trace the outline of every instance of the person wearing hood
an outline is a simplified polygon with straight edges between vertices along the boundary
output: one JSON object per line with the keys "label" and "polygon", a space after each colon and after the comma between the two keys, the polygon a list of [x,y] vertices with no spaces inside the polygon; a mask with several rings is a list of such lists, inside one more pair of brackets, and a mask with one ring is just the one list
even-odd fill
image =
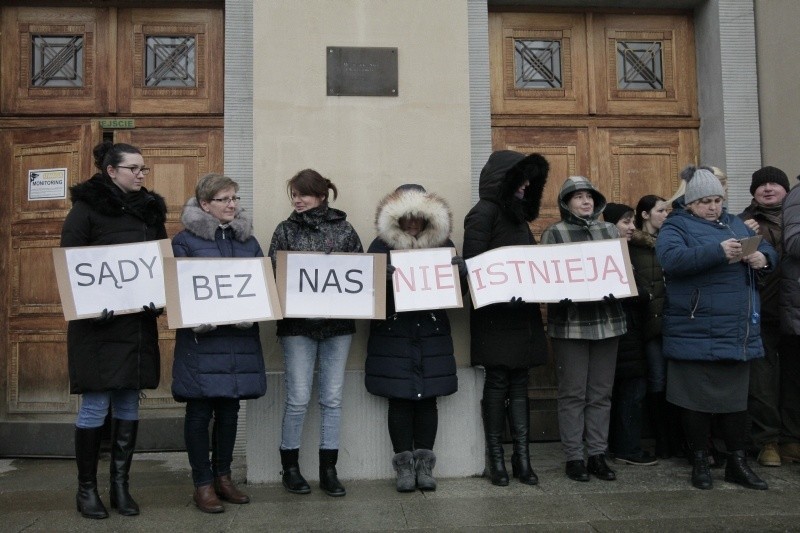
{"label": "person wearing hood", "polygon": [[[395,312],[392,284],[394,267],[387,258],[386,320],[371,321],[365,368],[365,386],[371,394],[388,398],[388,428],[394,452],[392,464],[396,474],[396,487],[399,492],[436,489],[436,480],[431,474],[437,460],[433,448],[438,426],[437,397],[453,394],[457,389],[456,366],[449,319],[445,310]],[[377,236],[369,246],[368,253],[388,253],[392,250],[409,250],[446,247],[456,248],[450,238],[452,214],[445,200],[414,183],[400,187],[382,199],[378,206],[375,220]],[[461,258],[455,255],[452,262],[459,267],[462,278],[466,278],[466,266]]]}
{"label": "person wearing hood", "polygon": [[[338,477],[336,466],[338,459],[341,413],[346,364],[355,327],[355,321],[351,319],[285,318],[277,322],[277,335],[280,340],[284,355],[286,392],[280,449],[283,485],[290,493],[307,494],[311,489],[299,469],[299,451],[304,421],[310,399],[316,361],[319,360],[319,389],[320,423],[319,464],[320,486],[326,494],[336,497],[345,496],[346,492]],[[329,206],[329,190],[337,198],[338,190],[331,181],[312,169],[304,169],[287,181],[287,191],[294,210],[287,219],[278,224],[273,234],[268,254],[275,267],[278,250],[290,251],[363,253],[362,243],[344,212]]]}
{"label": "person wearing hood", "polygon": [[[208,324],[177,329],[172,372],[172,394],[176,401],[185,402],[184,436],[195,489],[192,500],[202,512],[216,513],[225,511],[220,499],[236,504],[247,504],[250,498],[238,490],[231,478],[231,466],[236,435],[240,400],[257,398],[266,394],[266,377],[258,326],[250,321],[218,326]],[[253,234],[252,221],[239,205],[238,184],[227,176],[212,173],[204,176],[197,183],[194,196],[188,199],[182,213],[181,220],[185,228],[172,239],[174,257],[264,257],[263,251]],[[211,456],[209,460],[209,425],[213,417]]]}
{"label": "person wearing hood", "polygon": [[[537,485],[538,478],[530,466],[529,445],[529,406],[528,391],[529,369],[547,362],[548,351],[539,304],[525,302],[516,297],[507,303],[498,303],[470,310],[471,364],[484,366],[485,372],[482,407],[489,476],[494,485],[505,486],[509,483],[502,442],[507,417],[513,442],[512,475],[527,485]],[[493,152],[479,175],[479,200],[466,216],[463,255],[467,259],[499,247],[537,244],[529,225],[537,217],[549,168],[546,158],[538,154],[525,155],[515,151],[504,150]]]}
{"label": "person wearing hood", "polygon": [[[589,481],[589,473],[603,480],[615,480],[617,474],[607,466],[605,455],[608,445],[611,399],[619,337],[626,332],[626,319],[620,303],[611,294],[598,301],[572,302],[569,298],[548,306],[548,332],[556,362],[558,382],[558,409],[559,431],[566,459],[566,476],[577,481]],[[558,198],[562,220],[548,227],[542,234],[542,244],[555,244],[619,238],[619,232],[613,223],[598,220],[606,205],[606,199],[586,177],[574,176],[566,179],[561,188]],[[588,456],[588,463],[584,462],[584,434]]]}
{"label": "person wearing hood", "polygon": [[713,416],[717,419],[728,453],[724,480],[753,489],[768,489],[767,484],[748,467],[745,451],[748,425],[747,407],[750,361],[762,357],[764,353],[760,335],[760,303],[757,284],[758,272],[768,273],[778,265],[777,251],[763,239],[755,252],[743,257],[741,239],[755,235],[741,219],[728,213],[723,207],[724,190],[720,181],[710,168],[689,166],[680,173],[685,182],[684,209],[674,209],[663,224],[656,242],[656,254],[665,274],[666,290],[663,325],[663,355],[668,360],[667,377],[667,400],[681,408],[685,435],[692,454],[692,484],[698,489],[711,489],[714,483],[709,469],[707,441]]}
{"label": "person wearing hood", "polygon": [[[98,494],[96,475],[104,422],[111,407],[112,415],[110,503],[121,515],[139,515],[139,507],[128,491],[129,473],[138,431],[138,406],[140,390],[158,388],[160,376],[157,317],[164,311],[149,303],[141,312],[117,316],[105,308],[99,317],[69,321],[67,334],[70,393],[82,395],[76,424],[75,445],[79,484],[76,500],[78,510],[85,518],[106,519],[108,513]],[[93,151],[95,166],[101,171],[70,189],[73,206],[66,218],[62,229],[60,247],[115,245],[165,239],[166,204],[161,196],[146,189],[143,185],[149,170],[139,149],[128,144],[105,142],[96,145]]]}

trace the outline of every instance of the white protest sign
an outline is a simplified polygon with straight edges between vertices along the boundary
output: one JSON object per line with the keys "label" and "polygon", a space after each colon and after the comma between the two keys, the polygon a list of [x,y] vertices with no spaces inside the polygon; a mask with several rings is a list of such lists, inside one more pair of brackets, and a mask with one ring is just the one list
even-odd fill
{"label": "white protest sign", "polygon": [[169,239],[117,245],[64,248],[53,248],[53,254],[59,291],[66,321],[99,316],[104,309],[113,310],[117,315],[139,312],[151,302],[158,308],[166,305],[162,258],[172,256],[172,250]]}
{"label": "white protest sign", "polygon": [[270,260],[263,258],[183,258],[165,258],[164,265],[166,282],[168,325],[171,329],[208,324],[218,325],[281,319],[281,312]]}
{"label": "white protest sign", "polygon": [[279,251],[277,255],[277,284],[284,317],[321,318],[385,318],[385,280],[386,254],[372,254],[297,252]]}
{"label": "white protest sign", "polygon": [[596,301],[611,293],[620,298],[637,295],[626,242],[623,238],[575,243],[552,245],[538,245],[497,248],[467,260],[470,290],[474,307],[478,308],[492,303],[507,302],[513,297],[520,297],[527,302],[557,302],[565,298],[575,301]]}
{"label": "white protest sign", "polygon": [[395,311],[399,312],[417,310],[463,307],[457,267],[450,263],[455,251],[452,247],[414,250],[394,250],[390,251],[391,263],[395,268],[392,278]]}

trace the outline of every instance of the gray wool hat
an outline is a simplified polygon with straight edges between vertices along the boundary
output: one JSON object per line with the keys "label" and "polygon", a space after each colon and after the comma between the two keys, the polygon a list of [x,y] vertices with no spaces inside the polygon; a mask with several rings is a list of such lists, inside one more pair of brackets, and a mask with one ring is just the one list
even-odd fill
{"label": "gray wool hat", "polygon": [[711,171],[701,167],[696,169],[689,176],[689,171],[682,175],[686,181],[685,198],[685,202],[687,205],[702,198],[710,196],[719,196],[724,198],[725,193],[721,182]]}

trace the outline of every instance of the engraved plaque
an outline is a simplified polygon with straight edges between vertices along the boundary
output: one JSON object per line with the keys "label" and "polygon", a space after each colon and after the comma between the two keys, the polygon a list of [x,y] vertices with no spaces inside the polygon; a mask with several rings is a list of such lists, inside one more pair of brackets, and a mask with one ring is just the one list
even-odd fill
{"label": "engraved plaque", "polygon": [[327,47],[327,96],[398,96],[398,49],[385,47]]}

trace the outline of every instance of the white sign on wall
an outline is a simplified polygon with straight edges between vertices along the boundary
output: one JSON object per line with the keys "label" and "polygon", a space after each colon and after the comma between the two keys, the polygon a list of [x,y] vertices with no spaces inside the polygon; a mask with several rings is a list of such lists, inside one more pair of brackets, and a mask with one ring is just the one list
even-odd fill
{"label": "white sign on wall", "polygon": [[450,264],[455,251],[452,247],[412,250],[390,250],[391,263],[395,268],[392,278],[395,311],[399,312],[415,310],[437,309],[463,307],[457,266]]}
{"label": "white sign on wall", "polygon": [[171,329],[196,326],[202,324],[234,324],[242,322],[255,322],[282,318],[270,260],[263,258],[182,258],[165,258],[164,262],[167,298],[168,324]]}
{"label": "white sign on wall", "polygon": [[492,303],[507,302],[513,297],[519,297],[528,302],[557,302],[565,298],[575,301],[597,301],[610,294],[620,298],[637,295],[627,244],[624,238],[566,244],[505,247],[494,249],[467,260],[470,290],[474,307],[478,308]]}
{"label": "white sign on wall", "polygon": [[323,318],[346,318],[385,319],[385,284],[386,254],[370,254],[299,252],[279,251],[277,255],[277,284],[284,317]]}
{"label": "white sign on wall", "polygon": [[67,185],[67,168],[54,168],[52,169],[33,169],[28,171],[28,201],[43,200],[66,199]]}
{"label": "white sign on wall", "polygon": [[100,316],[104,309],[112,310],[118,315],[143,311],[141,307],[152,302],[158,309],[166,305],[163,268],[163,258],[173,256],[170,240],[162,240],[118,245],[54,248],[53,252],[57,281],[65,319],[70,320]]}

